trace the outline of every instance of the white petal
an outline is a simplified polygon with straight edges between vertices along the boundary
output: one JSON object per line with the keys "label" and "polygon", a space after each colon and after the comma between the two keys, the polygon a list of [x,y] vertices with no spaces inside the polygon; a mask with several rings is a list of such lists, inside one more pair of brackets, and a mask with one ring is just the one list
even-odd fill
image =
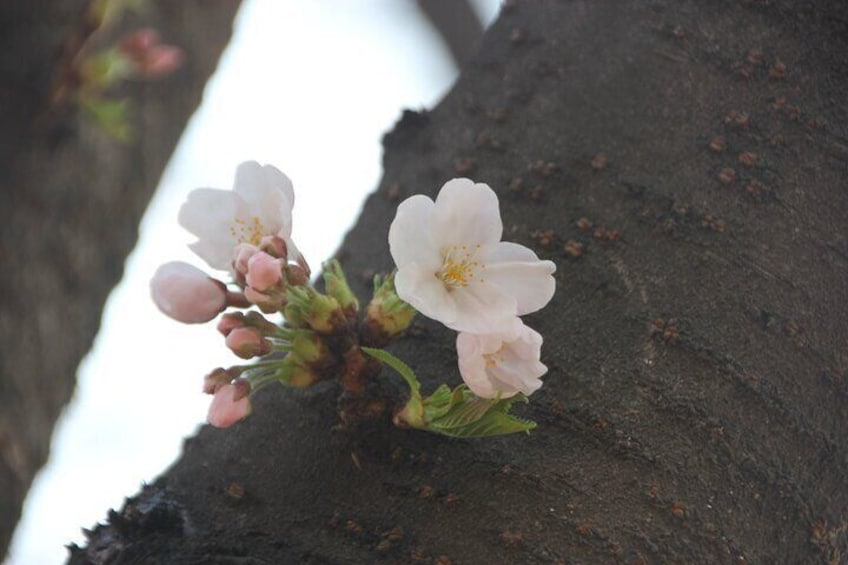
{"label": "white petal", "polygon": [[399,269],[410,263],[415,263],[432,267],[433,274],[440,268],[442,260],[438,248],[431,239],[431,220],[434,203],[428,197],[421,195],[415,195],[406,199],[398,206],[395,218],[390,226],[389,235],[389,244],[392,257]]}
{"label": "white petal", "polygon": [[440,322],[450,327],[457,316],[455,300],[442,283],[434,274],[432,269],[412,263],[398,270],[395,276],[396,291],[399,297],[411,305],[424,315]]}
{"label": "white petal", "polygon": [[268,235],[275,234],[285,239],[291,236],[292,226],[292,211],[294,204],[294,192],[291,180],[283,173],[271,165],[261,165],[254,161],[249,161],[240,164],[237,169],[234,187],[234,192],[243,199],[247,206],[245,213],[247,217],[239,216],[243,219],[259,218]]}
{"label": "white petal", "polygon": [[232,242],[225,243],[217,242],[207,239],[202,239],[189,245],[190,249],[210,266],[214,269],[231,272],[232,274],[232,264],[234,249]]}
{"label": "white petal", "polygon": [[502,331],[511,326],[516,315],[516,303],[514,298],[493,285],[485,283],[479,283],[455,289],[450,294],[456,302],[456,319],[450,322],[442,321],[446,326],[457,331],[468,332],[483,335]]}
{"label": "white petal", "polygon": [[483,183],[475,184],[472,180],[460,178],[448,181],[441,189],[436,199],[432,222],[432,237],[438,248],[462,244],[469,246],[493,244],[500,241],[503,229],[497,196],[489,186]]}
{"label": "white petal", "polygon": [[208,238],[220,240],[228,236],[229,230],[236,215],[237,199],[232,191],[207,188],[199,188],[190,192],[186,201],[179,210],[178,222],[187,230],[201,239]]}
{"label": "white petal", "polygon": [[493,333],[486,335],[478,335],[462,332],[457,339],[457,352],[460,370],[464,381],[475,394],[487,398],[501,397],[507,398],[519,392],[529,395],[536,391],[541,385],[540,377],[548,370],[539,360],[542,337],[515,317],[516,325],[506,333]]}
{"label": "white petal", "polygon": [[551,299],[555,291],[555,280],[552,275],[557,268],[552,261],[540,261],[530,249],[514,243],[502,242],[482,260],[486,263],[485,281],[496,286],[516,299],[517,303],[517,315],[522,315],[537,311],[546,305]]}
{"label": "white petal", "polygon": [[456,345],[459,369],[463,380],[474,394],[482,398],[495,398],[499,392],[494,386],[486,371],[486,362],[484,356],[483,343],[479,336],[470,333],[460,332],[457,337]]}

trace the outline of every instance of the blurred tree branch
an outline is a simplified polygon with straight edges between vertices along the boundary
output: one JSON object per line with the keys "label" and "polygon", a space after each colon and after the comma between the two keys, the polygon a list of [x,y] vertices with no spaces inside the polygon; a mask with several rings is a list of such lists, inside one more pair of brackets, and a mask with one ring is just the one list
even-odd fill
{"label": "blurred tree branch", "polygon": [[[124,260],[136,240],[138,222],[187,121],[201,99],[202,90],[231,34],[231,23],[239,4],[238,0],[149,1],[138,16],[124,20],[112,33],[101,30],[87,0],[27,0],[0,3],[0,124],[0,294],[0,556],[4,555],[25,495],[34,476],[46,459],[53,426],[74,388],[77,365],[93,341],[107,294],[120,278]],[[179,44],[188,56],[182,69],[158,82],[129,84],[118,94],[133,105],[130,117],[136,140],[126,146],[109,137],[81,113],[73,98],[80,79],[75,67],[90,42],[113,43],[122,31],[153,26],[170,42]]]}

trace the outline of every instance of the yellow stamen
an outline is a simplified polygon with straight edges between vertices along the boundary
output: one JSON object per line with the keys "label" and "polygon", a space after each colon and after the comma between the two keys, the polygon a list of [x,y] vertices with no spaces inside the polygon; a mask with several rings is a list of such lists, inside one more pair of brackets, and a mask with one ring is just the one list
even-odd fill
{"label": "yellow stamen", "polygon": [[246,221],[240,218],[236,218],[230,228],[231,235],[236,239],[238,243],[247,243],[256,246],[258,246],[263,236],[268,235],[258,216],[253,216],[250,220]]}
{"label": "yellow stamen", "polygon": [[470,251],[466,245],[460,246],[453,246],[442,250],[443,259],[443,263],[439,271],[434,274],[451,290],[455,288],[462,288],[473,282],[481,270],[485,269],[485,265],[473,260],[481,245],[477,245]]}

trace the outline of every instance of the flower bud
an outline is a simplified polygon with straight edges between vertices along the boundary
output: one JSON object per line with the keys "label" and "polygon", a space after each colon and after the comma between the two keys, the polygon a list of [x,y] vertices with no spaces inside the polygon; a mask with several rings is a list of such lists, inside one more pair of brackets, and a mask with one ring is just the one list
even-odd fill
{"label": "flower bud", "polygon": [[325,367],[333,363],[333,359],[332,354],[322,337],[313,332],[299,330],[291,341],[291,347],[292,353],[296,354],[298,358],[311,367]]}
{"label": "flower bud", "polygon": [[311,368],[295,353],[289,353],[283,360],[280,368],[277,374],[277,378],[286,385],[299,388],[304,388],[310,386],[320,380],[320,376]]}
{"label": "flower bud", "polygon": [[347,283],[344,273],[340,264],[335,258],[323,264],[323,276],[327,292],[331,296],[336,299],[344,311],[345,315],[349,318],[354,319],[359,311],[359,302]]}
{"label": "flower bud", "polygon": [[260,250],[270,255],[275,258],[286,260],[288,251],[287,245],[284,239],[276,235],[263,236],[259,246]]}
{"label": "flower bud", "polygon": [[157,78],[165,76],[180,67],[184,59],[184,54],[181,48],[170,45],[159,43],[159,36],[155,29],[146,28],[125,35],[118,44],[118,49],[130,62],[135,73],[144,78]]}
{"label": "flower bud", "polygon": [[404,332],[408,327],[417,313],[415,309],[397,296],[395,289],[393,275],[389,275],[383,279],[377,275],[374,281],[374,295],[367,308],[361,331],[363,342],[374,347],[383,347],[392,339]]}
{"label": "flower bud", "polygon": [[294,264],[290,264],[285,267],[285,274],[287,282],[292,286],[301,286],[306,285],[309,281],[309,274],[302,266]]}
{"label": "flower bud", "polygon": [[285,306],[285,295],[282,293],[280,298],[276,299],[269,294],[263,293],[256,290],[251,287],[246,287],[244,293],[245,298],[251,303],[259,307],[262,312],[268,314],[276,312]]}
{"label": "flower bud", "polygon": [[240,312],[231,312],[224,315],[218,320],[217,329],[224,337],[228,336],[231,331],[237,328],[244,327],[245,323],[245,315]]}
{"label": "flower bud", "polygon": [[247,385],[247,390],[249,394],[249,384],[245,381],[239,380],[232,384],[226,384],[220,387],[215,393],[207,415],[207,421],[212,425],[219,428],[226,428],[245,418],[251,411],[251,405],[249,397],[240,383]]}
{"label": "flower bud", "polygon": [[238,356],[244,359],[248,359],[266,354],[270,351],[270,343],[256,328],[248,327],[240,327],[232,330],[226,338],[226,345]]}
{"label": "flower bud", "polygon": [[246,281],[250,287],[260,292],[264,292],[280,283],[282,279],[282,263],[280,259],[276,259],[265,252],[261,251],[251,256],[247,262]]}
{"label": "flower bud", "polygon": [[214,369],[204,377],[203,392],[206,394],[213,394],[221,387],[230,383],[241,373],[240,369],[233,367],[227,369],[219,368]]}
{"label": "flower bud", "polygon": [[201,323],[209,321],[226,308],[226,286],[221,282],[211,278],[207,274],[193,266],[182,262],[169,262],[159,267],[153,277],[150,284],[152,298],[159,309],[171,318],[184,323]]}
{"label": "flower bud", "polygon": [[323,335],[329,335],[342,332],[347,326],[347,321],[339,304],[335,298],[321,294],[310,287],[290,287],[288,293],[289,302],[285,309],[285,318],[291,323],[296,320],[307,326],[316,332]]}
{"label": "flower bud", "polygon": [[248,262],[259,250],[257,247],[246,243],[240,243],[235,247],[233,263],[233,267],[237,273],[243,276],[246,276],[248,272]]}

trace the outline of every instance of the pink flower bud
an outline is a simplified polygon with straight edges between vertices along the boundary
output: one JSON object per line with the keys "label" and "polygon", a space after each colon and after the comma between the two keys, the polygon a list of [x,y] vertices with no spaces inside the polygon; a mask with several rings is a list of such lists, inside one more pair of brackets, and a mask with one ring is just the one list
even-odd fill
{"label": "pink flower bud", "polygon": [[204,377],[203,392],[206,394],[214,394],[218,389],[232,381],[234,377],[228,370],[219,367],[213,370]]}
{"label": "pink flower bud", "polygon": [[[207,415],[207,421],[212,425],[219,428],[226,428],[241,420],[251,413],[251,406],[249,397],[244,394],[243,387],[232,384],[227,384],[220,387],[215,393]],[[243,382],[247,381],[237,381],[237,383]]]}
{"label": "pink flower bud", "polygon": [[236,245],[233,263],[236,272],[244,276],[248,271],[248,263],[251,257],[260,251],[257,247],[250,244],[242,243]]}
{"label": "pink flower bud", "polygon": [[262,312],[269,314],[277,311],[280,307],[280,303],[270,296],[260,292],[250,287],[247,287],[244,294],[246,299],[251,303],[259,307]]}
{"label": "pink flower bud", "polygon": [[217,329],[224,337],[228,336],[231,331],[237,328],[244,327],[245,323],[245,316],[240,312],[226,313],[221,317],[217,325]]}
{"label": "pink flower bud", "polygon": [[246,282],[252,288],[260,292],[263,292],[276,285],[281,281],[283,264],[280,259],[276,259],[264,252],[260,251],[252,256],[248,262],[248,269],[246,275]]}
{"label": "pink flower bud", "polygon": [[309,281],[309,274],[302,266],[295,264],[290,264],[286,266],[286,281],[293,286],[301,286],[307,284]]}
{"label": "pink flower bud", "polygon": [[185,323],[201,323],[209,321],[226,308],[226,286],[221,282],[210,278],[207,274],[193,266],[182,262],[169,262],[159,267],[153,277],[150,284],[152,299],[162,312],[175,320]]}
{"label": "pink flower bud", "polygon": [[276,258],[286,259],[288,251],[287,245],[284,239],[276,235],[263,236],[260,242],[260,249]]}
{"label": "pink flower bud", "polygon": [[146,28],[125,35],[118,44],[118,48],[127,58],[133,66],[135,73],[145,78],[158,78],[169,74],[181,66],[184,59],[184,54],[183,50],[175,46],[159,43],[159,34],[155,29]]}
{"label": "pink flower bud", "polygon": [[270,350],[270,342],[264,338],[260,331],[255,328],[249,327],[234,328],[226,338],[226,345],[238,356],[244,359],[249,359],[257,356],[267,354]]}

